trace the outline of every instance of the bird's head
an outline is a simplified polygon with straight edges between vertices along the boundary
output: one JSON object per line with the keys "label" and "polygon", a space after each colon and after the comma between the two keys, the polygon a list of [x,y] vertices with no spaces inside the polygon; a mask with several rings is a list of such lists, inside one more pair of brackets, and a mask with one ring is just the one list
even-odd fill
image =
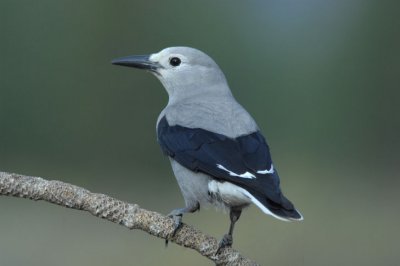
{"label": "bird's head", "polygon": [[213,59],[204,53],[196,49],[188,47],[170,47],[164,49],[160,52],[148,55],[137,55],[118,58],[112,61],[112,64],[137,68],[147,70],[154,74],[162,83],[166,89],[170,98],[181,99],[179,98],[193,97],[197,95],[225,93],[230,94],[230,90],[226,84],[226,80],[224,75]]}

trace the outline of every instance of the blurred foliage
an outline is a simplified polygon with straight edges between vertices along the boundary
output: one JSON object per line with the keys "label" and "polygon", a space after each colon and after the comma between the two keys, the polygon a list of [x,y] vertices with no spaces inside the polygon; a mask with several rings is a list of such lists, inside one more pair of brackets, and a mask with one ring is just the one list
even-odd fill
{"label": "blurred foliage", "polygon": [[[366,0],[334,1],[134,1],[55,1],[1,0],[0,5],[0,126],[0,170],[58,179],[111,195],[166,214],[173,208],[182,206],[183,202],[168,163],[156,143],[155,124],[158,114],[167,102],[167,96],[159,82],[148,73],[112,66],[109,62],[115,57],[156,52],[168,46],[182,45],[195,47],[211,55],[223,69],[237,99],[253,114],[269,141],[275,162],[280,171],[284,191],[306,217],[304,223],[282,223],[264,215],[254,207],[246,211],[237,226],[234,246],[250,257],[265,265],[397,265],[400,258],[397,247],[399,235],[397,228],[399,193],[399,111],[400,31],[399,2]],[[189,265],[212,265],[194,252],[172,245],[165,249],[163,242],[136,231],[132,232],[82,213],[47,204],[2,197],[0,203],[2,213],[0,223],[0,265]],[[228,230],[228,216],[209,210],[185,217],[185,221],[219,238]]]}

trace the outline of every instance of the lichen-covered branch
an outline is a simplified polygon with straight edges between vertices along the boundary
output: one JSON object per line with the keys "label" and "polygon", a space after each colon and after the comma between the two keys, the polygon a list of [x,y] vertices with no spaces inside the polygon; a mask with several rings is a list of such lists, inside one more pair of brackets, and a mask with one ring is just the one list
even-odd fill
{"label": "lichen-covered branch", "polygon": [[4,172],[0,172],[0,195],[20,197],[27,198],[33,200],[42,200],[66,207],[90,212],[93,215],[119,224],[131,229],[140,229],[154,236],[161,238],[166,239],[179,245],[193,249],[213,261],[218,265],[257,265],[256,263],[242,256],[235,250],[231,248],[226,248],[217,255],[215,253],[217,249],[218,243],[216,239],[203,233],[192,227],[184,224],[174,237],[170,238],[173,228],[173,220],[158,213],[146,210],[141,208],[136,204],[130,204],[103,194],[93,193],[83,188],[70,184],[55,180],[51,181],[38,177],[34,177]]}

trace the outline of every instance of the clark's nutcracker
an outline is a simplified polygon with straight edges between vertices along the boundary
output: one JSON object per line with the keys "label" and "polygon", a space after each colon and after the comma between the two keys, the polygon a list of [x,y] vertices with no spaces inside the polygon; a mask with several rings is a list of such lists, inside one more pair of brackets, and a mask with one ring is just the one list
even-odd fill
{"label": "clark's nutcracker", "polygon": [[138,68],[148,70],[156,76],[164,86],[169,96],[168,104],[160,114],[157,123],[157,131],[158,141],[164,153],[168,155],[175,175],[186,203],[185,208],[175,209],[169,214],[175,221],[175,234],[181,224],[182,214],[195,212],[205,205],[213,205],[230,211],[230,230],[221,240],[218,251],[224,247],[232,245],[232,234],[235,223],[239,218],[243,209],[253,203],[265,213],[283,221],[302,220],[302,216],[281,192],[278,173],[272,162],[268,146],[255,121],[243,107],[233,97],[223,73],[215,62],[207,55],[197,49],[186,47],[171,47],[150,55],[129,56],[113,60],[113,64]]}

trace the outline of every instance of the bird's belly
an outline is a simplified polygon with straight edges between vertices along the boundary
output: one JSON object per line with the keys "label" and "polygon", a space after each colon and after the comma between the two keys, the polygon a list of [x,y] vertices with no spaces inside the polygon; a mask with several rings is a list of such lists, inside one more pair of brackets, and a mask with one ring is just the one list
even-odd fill
{"label": "bird's belly", "polygon": [[202,173],[198,172],[194,172],[184,167],[174,160],[170,158],[171,165],[173,169],[176,178],[187,206],[193,206],[199,203],[203,206],[210,204],[210,198],[208,194],[208,184],[211,179],[210,177]]}
{"label": "bird's belly", "polygon": [[221,182],[214,180],[210,180],[208,184],[208,190],[210,195],[215,201],[219,201],[229,208],[232,207],[245,207],[251,203],[251,199],[244,194],[244,189],[240,187],[229,182]]}
{"label": "bird's belly", "polygon": [[219,182],[207,175],[200,172],[194,172],[182,166],[177,162],[172,159],[170,159],[173,170],[186,203],[186,206],[193,206],[199,203],[203,207],[213,206],[220,210],[227,211],[232,207],[247,207],[252,201],[242,192],[243,189],[229,182]]}

